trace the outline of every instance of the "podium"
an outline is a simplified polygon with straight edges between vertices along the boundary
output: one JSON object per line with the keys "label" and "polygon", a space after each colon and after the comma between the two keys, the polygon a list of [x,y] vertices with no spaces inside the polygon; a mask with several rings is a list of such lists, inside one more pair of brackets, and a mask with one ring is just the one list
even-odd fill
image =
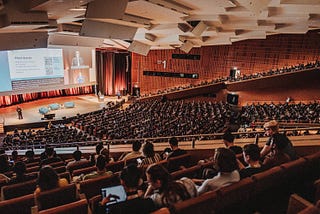
{"label": "podium", "polygon": [[104,102],[104,100],[105,96],[103,95],[98,95],[98,101],[100,102]]}
{"label": "podium", "polygon": [[45,114],[43,118],[45,120],[49,120],[54,118],[55,116],[54,112],[53,114]]}

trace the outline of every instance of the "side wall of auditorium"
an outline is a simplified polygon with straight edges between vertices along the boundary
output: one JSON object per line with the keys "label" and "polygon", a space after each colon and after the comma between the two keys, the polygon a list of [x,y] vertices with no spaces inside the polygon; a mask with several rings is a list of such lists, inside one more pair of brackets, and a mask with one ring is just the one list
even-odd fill
{"label": "side wall of auditorium", "polygon": [[[250,74],[302,63],[312,62],[320,58],[320,34],[314,31],[303,35],[277,35],[269,36],[264,40],[248,40],[234,43],[230,45],[211,46],[198,48],[194,48],[188,53],[200,55],[200,60],[173,59],[171,54],[186,54],[178,49],[170,50],[151,50],[147,56],[136,54],[132,54],[132,83],[139,86],[142,94],[175,87],[181,85],[197,84],[203,81],[209,81],[216,78],[228,76],[231,67],[238,67],[242,74]],[[297,80],[289,83],[283,82],[280,88],[270,85],[270,87],[266,86],[260,90],[254,90],[255,88],[244,90],[238,89],[232,92],[240,93],[239,100],[242,105],[247,102],[264,101],[284,101],[286,97],[290,96],[298,100],[310,100],[319,99],[319,84],[311,85],[306,80],[299,84],[295,86]],[[143,76],[143,71],[154,71],[184,73],[199,73],[199,79],[176,78],[170,77],[148,76]],[[222,94],[217,97],[224,97]]]}

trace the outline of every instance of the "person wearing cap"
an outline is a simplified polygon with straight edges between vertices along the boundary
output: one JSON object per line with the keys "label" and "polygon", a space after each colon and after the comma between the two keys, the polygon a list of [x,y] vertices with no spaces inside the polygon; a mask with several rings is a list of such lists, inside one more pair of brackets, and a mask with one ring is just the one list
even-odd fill
{"label": "person wearing cap", "polygon": [[275,119],[264,124],[265,134],[266,136],[270,136],[260,153],[262,158],[269,154],[270,153],[272,148],[273,148],[273,144],[277,145],[279,144],[280,146],[280,143],[282,148],[283,146],[283,152],[287,154],[290,158],[291,160],[295,160],[297,158],[295,149],[294,148],[290,140],[284,134],[280,134],[279,131],[279,126],[277,121]]}

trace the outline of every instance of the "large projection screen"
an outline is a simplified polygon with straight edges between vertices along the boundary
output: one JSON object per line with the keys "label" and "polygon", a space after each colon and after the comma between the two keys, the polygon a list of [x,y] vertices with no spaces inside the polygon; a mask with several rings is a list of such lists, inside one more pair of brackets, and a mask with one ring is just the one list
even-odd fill
{"label": "large projection screen", "polygon": [[[93,50],[89,49],[83,49],[75,51],[74,49],[50,48],[42,48],[40,49],[28,49],[20,50],[0,51],[0,95],[24,94],[26,93],[47,91],[61,89],[90,85],[94,85],[96,81],[92,76],[95,71],[92,67],[92,60],[96,60],[91,56],[95,55]],[[76,51],[84,64],[71,67]],[[84,61],[82,56],[86,57]]]}

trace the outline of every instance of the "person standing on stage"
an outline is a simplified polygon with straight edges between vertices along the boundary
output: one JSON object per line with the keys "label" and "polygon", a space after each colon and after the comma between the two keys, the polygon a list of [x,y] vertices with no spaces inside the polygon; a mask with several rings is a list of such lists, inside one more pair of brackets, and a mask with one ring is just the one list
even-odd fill
{"label": "person standing on stage", "polygon": [[22,113],[22,109],[18,106],[17,106],[16,110],[18,114],[18,119],[20,119],[18,120],[23,119]]}

